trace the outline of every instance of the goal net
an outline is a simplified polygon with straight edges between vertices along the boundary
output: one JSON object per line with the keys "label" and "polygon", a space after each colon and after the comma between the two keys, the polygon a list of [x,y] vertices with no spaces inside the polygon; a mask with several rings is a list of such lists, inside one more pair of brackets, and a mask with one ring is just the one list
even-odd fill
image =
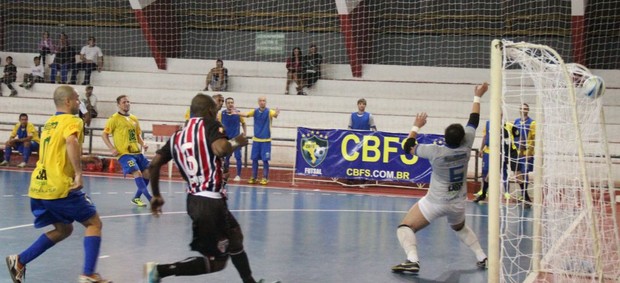
{"label": "goal net", "polygon": [[[63,1],[40,0],[36,1],[0,1],[0,51],[13,52],[37,52],[43,32],[47,31],[56,45],[62,32],[68,35],[70,44],[78,49],[87,43],[88,36],[94,36],[106,56],[155,57],[242,61],[283,62],[290,56],[294,47],[300,47],[303,54],[307,54],[310,44],[316,44],[326,64],[341,64],[345,67],[326,70],[325,77],[345,77],[353,75],[347,65],[358,66],[368,64],[447,67],[486,68],[489,62],[487,42],[494,38],[506,38],[543,43],[554,47],[563,57],[586,60],[590,68],[605,69],[620,69],[617,26],[617,0],[590,1],[585,8],[585,0],[523,1],[493,1],[489,0],[467,1],[355,0],[281,0],[277,1],[255,0],[176,1],[168,0],[67,0]],[[572,16],[572,9],[581,2],[581,16]],[[30,61],[17,64],[28,66]]]}
{"label": "goal net", "polygon": [[[492,47],[494,58],[491,69],[493,92],[490,135],[492,152],[491,168],[505,168],[507,175],[502,174],[502,169],[489,171],[493,175],[491,191],[500,192],[489,199],[493,204],[490,209],[499,211],[499,226],[490,225],[490,238],[499,237],[499,245],[489,247],[490,254],[499,254],[499,266],[490,268],[489,280],[497,279],[501,282],[618,282],[620,278],[620,243],[616,215],[611,164],[606,135],[603,108],[604,97],[589,91],[604,90],[604,86],[590,84],[597,78],[586,68],[578,64],[566,64],[555,51],[548,46],[495,40]],[[523,113],[529,108],[530,122]],[[502,128],[511,129],[508,135],[502,133]],[[530,164],[532,170],[522,169]],[[490,223],[494,219],[490,212]]]}

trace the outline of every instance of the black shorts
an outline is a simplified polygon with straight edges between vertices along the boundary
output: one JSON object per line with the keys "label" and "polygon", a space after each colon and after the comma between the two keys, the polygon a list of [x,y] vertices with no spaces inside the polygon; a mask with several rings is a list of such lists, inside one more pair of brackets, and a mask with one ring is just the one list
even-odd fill
{"label": "black shorts", "polygon": [[187,200],[187,208],[188,214],[192,220],[192,228],[193,234],[192,241],[190,245],[191,250],[196,251],[207,257],[214,258],[224,258],[228,256],[228,243],[232,229],[238,228],[239,225],[237,221],[227,208],[227,204],[225,199],[216,199],[202,196],[188,195]]}

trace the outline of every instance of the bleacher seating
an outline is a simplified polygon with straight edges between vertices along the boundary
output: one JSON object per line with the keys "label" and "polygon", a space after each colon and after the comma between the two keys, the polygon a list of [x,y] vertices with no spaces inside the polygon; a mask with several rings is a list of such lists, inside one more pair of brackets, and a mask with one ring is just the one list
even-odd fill
{"label": "bleacher seating", "polygon": [[[273,165],[290,166],[294,163],[296,126],[312,127],[311,128],[346,128],[350,113],[357,110],[356,100],[364,96],[368,101],[367,111],[373,114],[379,130],[388,132],[406,132],[413,123],[413,114],[424,111],[429,113],[429,121],[423,132],[441,134],[446,124],[466,121],[471,107],[474,84],[488,80],[489,72],[487,69],[430,68],[430,67],[382,66],[381,64],[364,66],[364,78],[352,78],[348,65],[327,65],[324,67],[324,77],[309,92],[308,96],[284,95],[285,75],[284,63],[225,61],[230,74],[229,92],[223,94],[235,98],[237,107],[244,111],[257,107],[258,96],[267,96],[268,108],[278,108],[283,112],[273,121]],[[118,95],[127,94],[132,102],[131,112],[140,119],[143,131],[150,131],[153,124],[181,124],[192,97],[203,89],[206,72],[215,63],[211,60],[168,59],[168,70],[157,70],[153,58],[106,57],[104,72],[93,72],[91,82],[95,86],[94,92],[98,99],[99,118],[93,119],[91,128],[103,128],[106,118],[117,110],[115,99]],[[18,81],[16,85],[20,94],[17,97],[2,97],[0,122],[16,122],[19,113],[29,113],[30,121],[41,125],[54,111],[51,94],[57,85],[38,83],[30,91],[17,87],[24,73],[29,71],[30,60],[37,54],[0,52],[0,57],[13,56],[14,62],[18,66]],[[608,80],[605,111],[611,152],[620,152],[620,82],[613,79],[619,77],[618,70],[596,72]],[[100,137],[101,131],[94,131],[93,152],[98,154],[108,153]],[[11,126],[0,125],[0,140],[7,139]],[[488,97],[483,99],[482,120],[488,119]],[[248,119],[248,132],[252,134],[253,119]],[[480,145],[481,131],[479,131],[475,147]],[[75,86],[79,93],[84,91],[84,86]]]}

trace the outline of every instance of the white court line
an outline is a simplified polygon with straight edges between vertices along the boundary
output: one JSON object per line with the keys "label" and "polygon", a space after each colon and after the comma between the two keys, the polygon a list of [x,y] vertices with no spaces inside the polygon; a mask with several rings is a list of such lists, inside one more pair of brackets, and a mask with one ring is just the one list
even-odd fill
{"label": "white court line", "polygon": [[[343,210],[335,209],[244,209],[242,210],[229,210],[232,212],[237,212],[241,213],[248,212],[336,212],[341,213],[345,212],[350,213],[388,213],[392,214],[394,213],[403,214],[408,211],[379,210],[364,210],[342,209]],[[149,213],[140,213],[124,214],[104,216],[99,217],[102,219],[125,218],[139,216],[147,216],[151,215],[150,211]],[[20,228],[31,227],[34,225],[32,224],[26,224],[24,225],[19,225],[0,228],[0,232],[18,229]],[[187,211],[176,211],[172,212],[163,212],[162,215],[172,215],[187,214]],[[466,214],[466,216],[471,217],[488,217],[488,215],[478,214]]]}

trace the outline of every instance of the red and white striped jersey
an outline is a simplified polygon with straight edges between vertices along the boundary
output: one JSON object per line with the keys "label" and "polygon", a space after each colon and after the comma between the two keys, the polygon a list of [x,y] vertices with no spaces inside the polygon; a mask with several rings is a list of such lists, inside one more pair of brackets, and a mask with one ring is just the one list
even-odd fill
{"label": "red and white striped jersey", "polygon": [[221,123],[213,119],[193,118],[188,120],[186,126],[180,131],[174,133],[164,147],[157,152],[166,160],[173,159],[179,169],[182,176],[188,183],[187,193],[213,197],[220,197],[220,194],[225,194],[223,184],[223,171],[221,158],[215,155],[211,149],[211,145],[215,140],[223,138],[226,139],[226,134]]}

